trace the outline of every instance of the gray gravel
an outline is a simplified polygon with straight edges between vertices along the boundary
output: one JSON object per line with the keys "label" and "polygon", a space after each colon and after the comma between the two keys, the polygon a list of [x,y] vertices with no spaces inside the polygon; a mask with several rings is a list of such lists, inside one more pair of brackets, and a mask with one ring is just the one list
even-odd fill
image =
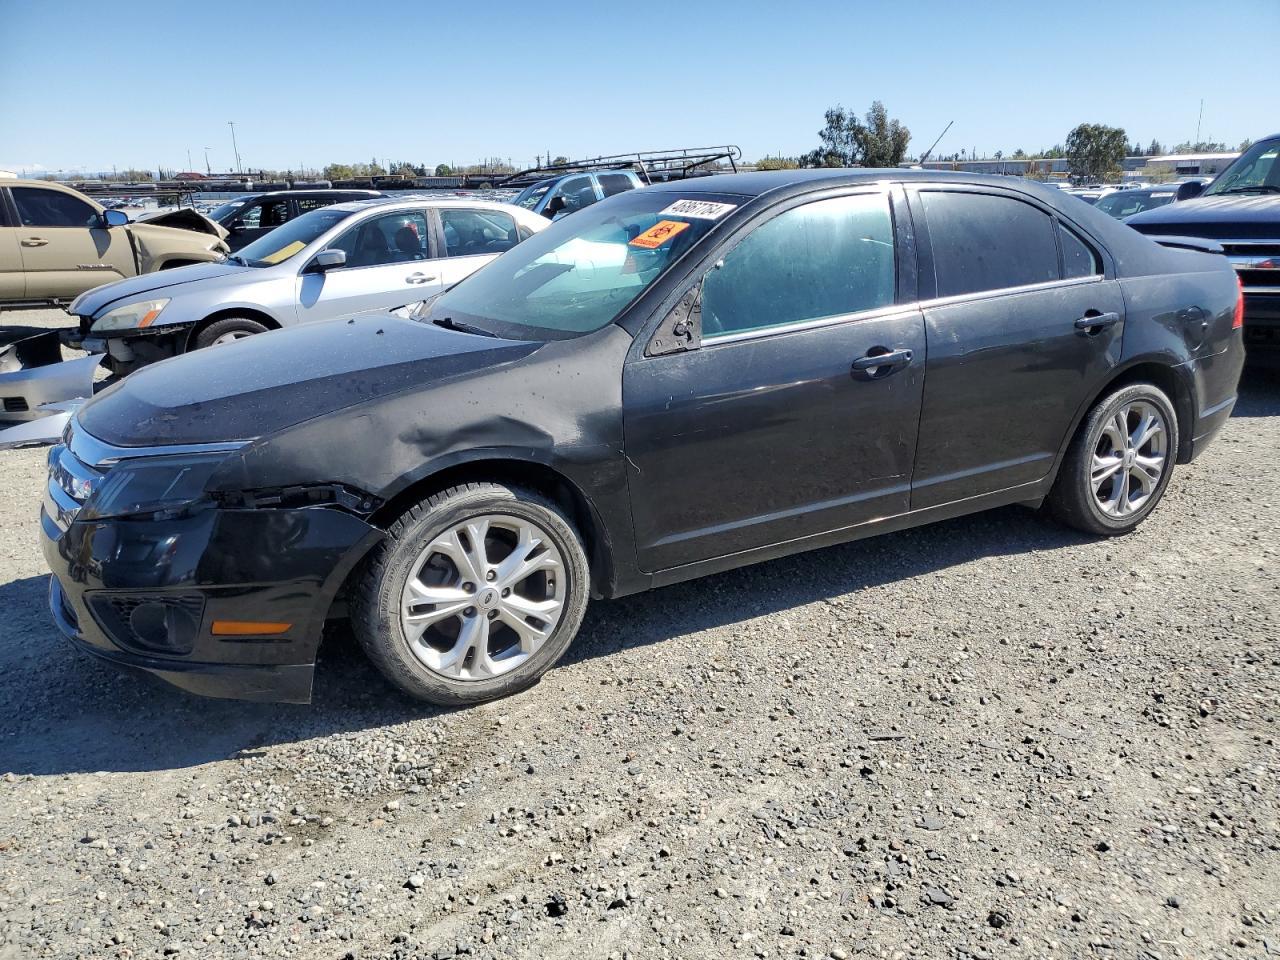
{"label": "gray gravel", "polygon": [[1280,685],[1276,515],[1280,497],[1280,382],[1249,376],[1237,415],[1211,453],[1178,474],[1154,518],[1125,540],[1090,541],[1014,508],[784,560],[592,608],[568,660],[531,691],[492,705],[447,714],[407,701],[376,675],[341,630],[326,640],[312,707],[202,701],[71,653],[44,614],[45,573],[35,544],[43,452],[0,453],[0,958],[87,957],[752,957],[1255,957],[1280,954],[1280,763],[1275,744]]}

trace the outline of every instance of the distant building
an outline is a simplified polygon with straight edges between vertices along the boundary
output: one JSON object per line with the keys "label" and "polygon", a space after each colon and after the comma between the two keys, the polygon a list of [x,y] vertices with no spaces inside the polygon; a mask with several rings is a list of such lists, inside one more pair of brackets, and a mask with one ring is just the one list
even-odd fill
{"label": "distant building", "polygon": [[4,170],[0,170],[0,179],[17,179],[17,174],[13,172]]}
{"label": "distant building", "polygon": [[1235,152],[1227,153],[1182,154],[1169,155],[1146,158],[1145,170],[1152,175],[1164,173],[1179,176],[1212,176],[1221,172],[1240,155]]}

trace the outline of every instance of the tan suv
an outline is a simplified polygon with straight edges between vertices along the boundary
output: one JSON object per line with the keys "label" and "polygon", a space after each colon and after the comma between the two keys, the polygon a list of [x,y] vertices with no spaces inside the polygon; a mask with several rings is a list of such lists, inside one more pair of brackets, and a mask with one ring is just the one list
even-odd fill
{"label": "tan suv", "polygon": [[0,306],[34,306],[69,302],[81,293],[105,283],[181,265],[221,260],[228,253],[225,230],[191,210],[180,210],[143,223],[131,223],[122,212],[104,210],[99,204],[70,188],[54,182],[0,179]]}

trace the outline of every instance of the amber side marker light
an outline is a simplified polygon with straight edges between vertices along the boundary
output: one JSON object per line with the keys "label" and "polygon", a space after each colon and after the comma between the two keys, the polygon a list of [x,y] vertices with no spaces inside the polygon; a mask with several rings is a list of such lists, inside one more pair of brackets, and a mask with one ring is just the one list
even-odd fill
{"label": "amber side marker light", "polygon": [[144,328],[149,327],[159,314],[162,311],[159,309],[152,309],[145,314],[138,324],[139,328]]}
{"label": "amber side marker light", "polygon": [[1232,329],[1239,329],[1244,326],[1245,300],[1242,277],[1237,276],[1239,292],[1234,314],[1233,318]]}
{"label": "amber side marker light", "polygon": [[286,632],[294,625],[286,622],[265,622],[249,621],[217,620],[212,623],[211,632],[214,636],[249,636],[278,635]]}

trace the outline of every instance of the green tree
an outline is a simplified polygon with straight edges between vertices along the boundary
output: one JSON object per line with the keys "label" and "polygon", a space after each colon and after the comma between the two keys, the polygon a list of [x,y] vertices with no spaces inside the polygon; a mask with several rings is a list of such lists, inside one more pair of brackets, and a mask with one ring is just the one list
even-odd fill
{"label": "green tree", "polygon": [[324,167],[323,172],[324,179],[335,180],[350,179],[356,176],[355,172],[352,166],[348,164],[334,163],[330,163]]}
{"label": "green tree", "polygon": [[437,176],[453,176],[453,170],[448,164],[440,163],[435,167],[434,174]]}
{"label": "green tree", "polygon": [[1027,159],[1027,155],[1025,151],[1021,148],[1017,148],[1010,157],[1013,159]]}
{"label": "green tree", "polygon": [[1157,156],[1165,153],[1165,148],[1158,140],[1153,138],[1146,150],[1146,155],[1151,156]]}
{"label": "green tree", "polygon": [[558,155],[551,161],[550,165],[555,166],[560,166],[567,165],[571,162],[569,158],[563,155]]}
{"label": "green tree", "polygon": [[762,171],[795,169],[799,166],[799,162],[797,158],[778,155],[779,156],[767,156],[757,161],[755,165],[756,169]]}
{"label": "green tree", "polygon": [[818,134],[820,146],[799,158],[800,165],[807,167],[886,166],[896,166],[904,159],[910,139],[910,131],[897,120],[889,117],[883,103],[877,100],[873,102],[865,116],[865,122],[841,106],[830,108],[824,114],[825,126]]}
{"label": "green tree", "polygon": [[1066,146],[1069,173],[1074,180],[1088,182],[1099,180],[1121,169],[1128,141],[1124,129],[1098,124],[1081,123],[1068,134]]}
{"label": "green tree", "polygon": [[877,100],[873,102],[866,115],[859,137],[862,149],[862,164],[872,167],[894,167],[901,163],[906,154],[907,147],[910,141],[910,131],[897,120],[889,118],[882,102]]}

